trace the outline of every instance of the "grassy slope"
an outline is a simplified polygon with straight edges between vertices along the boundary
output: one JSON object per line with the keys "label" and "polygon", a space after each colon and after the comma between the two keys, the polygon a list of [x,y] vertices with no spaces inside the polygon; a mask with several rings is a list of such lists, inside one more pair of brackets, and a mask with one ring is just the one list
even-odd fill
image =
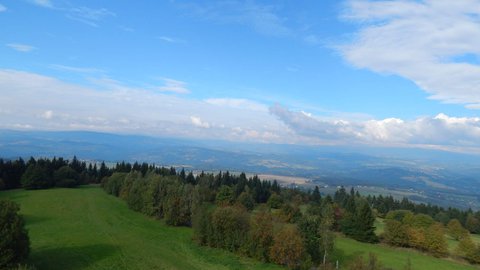
{"label": "grassy slope", "polygon": [[337,249],[334,255],[340,261],[347,261],[361,254],[365,255],[369,252],[375,253],[383,264],[384,265],[397,270],[401,270],[405,265],[408,258],[410,258],[413,268],[420,270],[446,270],[453,269],[457,270],[470,269],[479,269],[473,266],[443,259],[439,259],[432,257],[426,255],[411,249],[407,249],[395,248],[383,245],[376,245],[361,243],[351,239],[341,237],[337,239],[336,244]]}
{"label": "grassy slope", "polygon": [[61,189],[30,191],[16,191],[0,192],[0,197],[8,197],[20,203],[22,212],[25,216],[31,240],[32,250],[30,261],[40,269],[280,269],[274,265],[259,263],[249,259],[241,258],[225,251],[197,246],[191,241],[192,231],[188,228],[181,228],[169,227],[159,221],[150,219],[127,208],[124,202],[112,196],[108,196],[100,188],[92,187],[85,187],[76,189]]}
{"label": "grassy slope", "polygon": [[[83,187],[75,189],[60,189],[33,191],[18,190],[5,192],[0,192],[0,197],[8,197],[20,203],[22,212],[25,216],[32,244],[31,262],[41,269],[281,269],[270,264],[262,264],[246,258],[241,258],[225,251],[197,246],[191,241],[191,229],[168,227],[160,221],[150,219],[127,208],[124,202],[112,196],[107,195],[98,187]],[[337,249],[334,255],[342,264],[356,256],[370,252],[376,253],[384,265],[401,270],[408,257],[416,269],[456,269],[477,269],[473,267],[430,257],[412,250],[396,249],[384,246],[361,243],[338,236],[336,243]]]}

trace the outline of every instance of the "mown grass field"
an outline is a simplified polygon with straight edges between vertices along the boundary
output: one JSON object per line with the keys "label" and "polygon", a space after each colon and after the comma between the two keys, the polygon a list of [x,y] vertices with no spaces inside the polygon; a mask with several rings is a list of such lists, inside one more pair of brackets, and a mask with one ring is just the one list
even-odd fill
{"label": "mown grass field", "polygon": [[[0,192],[0,198],[9,198],[21,204],[21,213],[25,216],[30,237],[32,250],[29,261],[39,269],[213,269],[283,269],[271,264],[264,264],[220,250],[197,246],[191,239],[193,231],[188,228],[168,227],[160,221],[152,219],[130,210],[122,200],[106,194],[101,188],[91,186],[72,189],[58,189],[31,191],[17,190]],[[336,244],[337,248],[333,256],[340,261],[340,266],[343,266],[356,256],[363,255],[373,252],[377,254],[385,266],[401,270],[409,257],[415,269],[421,270],[478,269],[474,267],[443,259],[437,259],[412,250],[398,249],[385,246],[360,243],[343,237],[337,237]]]}
{"label": "mown grass field", "polygon": [[113,269],[275,269],[281,268],[271,264],[264,264],[248,259],[239,257],[231,253],[217,249],[200,247],[191,241],[192,230],[188,228],[168,227],[160,221],[151,219],[129,209],[124,202],[117,198],[107,195],[100,187],[83,187],[74,189],[58,189],[31,191],[20,190],[0,192],[0,198],[7,197],[21,204],[21,212],[25,217],[31,241],[32,251],[30,257],[30,263],[34,264],[38,269]]}

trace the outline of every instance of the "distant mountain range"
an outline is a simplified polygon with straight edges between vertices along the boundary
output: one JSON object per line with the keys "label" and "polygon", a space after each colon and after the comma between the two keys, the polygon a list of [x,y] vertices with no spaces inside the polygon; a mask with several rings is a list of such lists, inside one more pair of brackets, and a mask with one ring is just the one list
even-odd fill
{"label": "distant mountain range", "polygon": [[[373,193],[388,193],[398,196],[407,196],[416,201],[428,202],[447,206],[480,208],[480,162],[480,156],[434,150],[417,149],[331,146],[315,146],[239,143],[218,141],[160,138],[132,135],[120,135],[103,133],[78,131],[73,132],[23,131],[0,130],[0,156],[4,158],[31,157],[51,157],[55,156],[71,158],[75,155],[80,159],[113,162],[125,160],[154,163],[159,165],[183,167],[189,170],[219,170],[242,171],[250,173],[303,177],[311,180],[304,186],[309,187],[314,185],[329,186],[359,186],[361,191]],[[335,189],[325,188],[323,192],[331,192]]]}

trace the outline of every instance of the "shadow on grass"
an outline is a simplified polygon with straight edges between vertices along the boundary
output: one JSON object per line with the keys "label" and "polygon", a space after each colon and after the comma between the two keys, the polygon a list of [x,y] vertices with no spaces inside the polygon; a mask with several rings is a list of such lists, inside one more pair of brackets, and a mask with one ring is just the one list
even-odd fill
{"label": "shadow on grass", "polygon": [[28,226],[34,224],[41,223],[47,220],[49,220],[49,218],[42,216],[38,216],[26,214],[24,214],[22,215],[25,221]]}
{"label": "shadow on grass", "polygon": [[115,246],[103,244],[98,244],[94,245],[90,245],[77,247],[71,247],[43,249],[36,251],[34,249],[30,255],[29,262],[35,265],[36,268],[40,270],[64,270],[68,269],[75,270],[83,269],[94,264],[103,259],[112,256],[118,251]]}

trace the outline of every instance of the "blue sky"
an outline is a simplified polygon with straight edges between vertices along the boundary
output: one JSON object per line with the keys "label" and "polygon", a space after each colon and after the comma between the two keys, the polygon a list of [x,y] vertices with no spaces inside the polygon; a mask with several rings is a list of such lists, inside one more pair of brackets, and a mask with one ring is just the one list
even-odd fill
{"label": "blue sky", "polygon": [[0,121],[2,129],[89,130],[124,133],[251,141],[311,144],[367,144],[414,147],[430,147],[460,151],[477,151],[480,137],[480,121],[477,117],[480,106],[480,69],[479,65],[480,45],[480,1],[474,1],[281,1],[135,1],[0,0],[0,92]]}

